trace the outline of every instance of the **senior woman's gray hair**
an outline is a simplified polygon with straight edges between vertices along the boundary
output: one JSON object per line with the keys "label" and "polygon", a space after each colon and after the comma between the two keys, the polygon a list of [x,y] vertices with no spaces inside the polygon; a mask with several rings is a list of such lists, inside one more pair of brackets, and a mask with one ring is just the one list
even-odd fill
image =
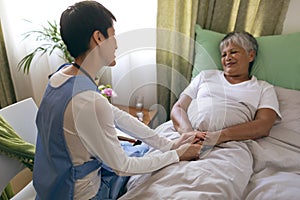
{"label": "senior woman's gray hair", "polygon": [[[239,46],[246,50],[247,54],[248,53],[252,50],[254,50],[256,55],[257,55],[258,49],[258,45],[257,41],[254,36],[249,33],[245,31],[241,32],[232,32],[228,33],[221,41],[219,46],[221,53],[223,49],[231,43]],[[249,72],[250,73],[254,60],[250,63]]]}
{"label": "senior woman's gray hair", "polygon": [[238,45],[245,49],[248,53],[249,52],[253,49],[256,53],[258,50],[258,44],[256,40],[250,33],[244,31],[242,32],[231,32],[226,35],[222,40],[220,43],[220,50],[222,51],[223,48],[227,46],[231,43]]}

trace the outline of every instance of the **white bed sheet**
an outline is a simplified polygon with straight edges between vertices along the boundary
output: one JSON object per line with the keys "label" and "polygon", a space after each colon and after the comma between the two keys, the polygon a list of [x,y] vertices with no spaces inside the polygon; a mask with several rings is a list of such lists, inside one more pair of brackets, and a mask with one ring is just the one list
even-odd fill
{"label": "white bed sheet", "polygon": [[254,172],[246,189],[244,193],[244,200],[262,199],[283,200],[281,199],[295,200],[300,198],[300,150],[299,148],[270,137],[266,137],[253,142],[248,145],[253,155],[254,160],[254,164],[253,166]]}
{"label": "white bed sheet", "polygon": [[[215,199],[232,199],[240,199],[247,185],[252,173],[252,169],[253,161],[251,153],[247,145],[247,142],[228,142],[216,147],[203,158],[197,161],[181,162],[171,165],[151,174],[133,176],[128,183],[128,192],[119,199]],[[178,133],[174,131],[173,126],[171,122],[166,122],[157,129],[157,131],[169,138],[173,139],[178,137]],[[151,150],[151,154],[160,152]]]}
{"label": "white bed sheet", "polygon": [[[181,162],[169,166],[150,174],[139,175],[131,177],[127,185],[128,189],[127,193],[120,198],[121,200],[130,199],[201,199],[225,200],[244,199],[248,200],[257,199],[299,199],[300,193],[300,149],[270,137],[267,137],[256,141],[249,140],[242,142],[228,142],[216,147],[203,158],[197,161]],[[167,137],[173,139],[178,137],[178,133],[174,129],[172,123],[169,121],[158,127],[156,130]],[[154,150],[150,150],[151,154],[160,152]]]}

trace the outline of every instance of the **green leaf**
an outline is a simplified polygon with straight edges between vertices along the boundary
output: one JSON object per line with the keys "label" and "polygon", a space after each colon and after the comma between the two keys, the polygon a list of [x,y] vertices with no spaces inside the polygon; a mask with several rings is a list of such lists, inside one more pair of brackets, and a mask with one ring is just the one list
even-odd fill
{"label": "green leaf", "polygon": [[[34,30],[26,32],[22,35],[24,35],[23,41],[30,37],[34,37],[36,41],[40,41],[44,42],[34,50],[22,58],[17,65],[18,70],[24,69],[23,70],[23,72],[27,74],[29,73],[29,70],[32,63],[33,58],[37,56],[38,55],[43,56],[44,54],[48,54],[50,56],[57,49],[61,51],[63,55],[64,56],[58,55],[67,62],[72,62],[73,58],[68,51],[66,46],[62,40],[59,30],[57,22],[54,20],[53,22],[47,21],[47,25],[45,26],[41,26],[41,30]],[[32,22],[28,20],[24,20],[31,23],[33,23]]]}

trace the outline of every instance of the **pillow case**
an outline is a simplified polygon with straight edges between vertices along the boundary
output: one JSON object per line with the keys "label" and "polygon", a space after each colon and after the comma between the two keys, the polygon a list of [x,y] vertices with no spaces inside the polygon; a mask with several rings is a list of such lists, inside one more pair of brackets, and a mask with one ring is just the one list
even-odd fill
{"label": "pillow case", "polygon": [[273,138],[277,139],[286,143],[291,144],[300,148],[300,91],[288,89],[276,86],[275,85],[275,90],[278,98],[280,111],[282,116],[282,120],[274,125],[271,130],[269,136]]}
{"label": "pillow case", "polygon": [[220,52],[219,51],[219,44],[222,39],[225,35],[226,34],[219,33],[212,31],[203,29],[197,24],[196,23],[195,30],[196,34],[195,39],[195,49],[194,64],[193,68],[192,75],[193,78],[203,70],[212,69],[222,69]]}
{"label": "pillow case", "polygon": [[[252,69],[252,74],[256,76],[258,79],[267,81],[273,85],[291,89],[295,89],[300,90],[300,32],[284,35],[262,36],[256,38],[259,45],[258,55],[257,56]],[[195,77],[200,71],[208,69],[222,69],[221,62],[221,58],[219,50],[219,44],[225,34],[220,33],[213,31],[202,29],[200,25],[196,24],[195,29],[196,36],[195,37],[195,48],[194,67],[192,73],[192,77]]]}

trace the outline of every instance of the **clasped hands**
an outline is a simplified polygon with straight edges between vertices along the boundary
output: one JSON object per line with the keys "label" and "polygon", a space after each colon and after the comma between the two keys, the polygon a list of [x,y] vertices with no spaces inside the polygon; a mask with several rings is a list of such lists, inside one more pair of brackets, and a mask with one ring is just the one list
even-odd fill
{"label": "clasped hands", "polygon": [[207,146],[208,145],[213,146],[219,142],[217,142],[219,134],[218,132],[211,132],[207,133],[202,131],[194,130],[195,131],[185,132],[187,133],[182,133],[180,138],[177,139],[173,145],[172,149],[176,149],[177,153],[179,157],[180,161],[185,161],[199,159],[199,157],[204,140]]}

